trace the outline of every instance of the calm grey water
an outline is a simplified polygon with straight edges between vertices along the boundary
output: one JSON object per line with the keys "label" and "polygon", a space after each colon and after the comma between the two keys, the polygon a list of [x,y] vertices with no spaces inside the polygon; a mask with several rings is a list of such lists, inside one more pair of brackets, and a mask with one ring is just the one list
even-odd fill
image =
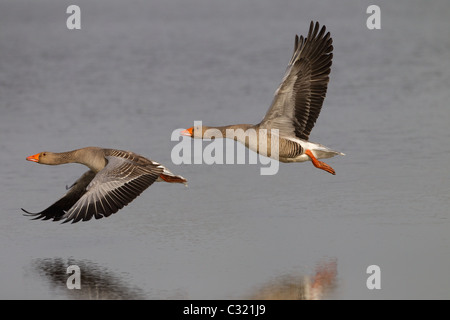
{"label": "calm grey water", "polygon": [[[289,278],[295,288],[305,277],[313,277],[320,264],[335,263],[336,278],[323,297],[330,299],[450,299],[450,167],[450,54],[450,3],[446,1],[395,1],[381,3],[381,30],[369,30],[366,25],[368,1],[206,1],[76,1],[81,9],[81,30],[66,29],[68,1],[9,1],[0,2],[0,299],[75,299],[79,298],[148,299],[238,299],[259,296],[261,288],[273,293],[283,291]],[[312,19],[326,25],[334,40],[334,57],[327,99],[310,139],[347,154],[327,161],[337,172],[336,177],[313,167],[312,163],[282,164],[276,176],[260,176],[260,164],[236,165],[172,164],[171,152],[178,142],[170,139],[173,130],[190,127],[197,119],[208,125],[260,122],[268,107],[292,52],[295,33],[306,34]],[[189,187],[159,183],[150,187],[138,199],[108,219],[72,224],[28,220],[20,210],[40,211],[58,199],[87,168],[76,164],[50,167],[27,162],[24,157],[43,151],[66,151],[88,146],[98,146],[132,150],[162,163],[189,179]],[[81,291],[66,289],[66,268],[70,265],[81,267]],[[376,264],[381,270],[381,289],[368,290],[366,268]]]}

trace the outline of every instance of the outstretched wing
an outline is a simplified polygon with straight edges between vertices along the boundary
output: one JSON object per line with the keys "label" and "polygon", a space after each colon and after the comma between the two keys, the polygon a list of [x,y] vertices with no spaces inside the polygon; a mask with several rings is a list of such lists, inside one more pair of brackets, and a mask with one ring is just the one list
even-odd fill
{"label": "outstretched wing", "polygon": [[87,191],[81,197],[62,217],[67,222],[71,221],[74,223],[81,220],[85,221],[90,220],[93,216],[97,219],[107,217],[116,212],[132,201],[138,196],[147,188],[156,181],[163,171],[162,167],[149,161],[142,165],[134,161],[130,158],[125,158],[113,156],[106,156],[108,163],[92,180],[87,187]]}
{"label": "outstretched wing", "polygon": [[90,170],[86,172],[73,184],[65,195],[51,206],[41,212],[37,213],[33,213],[29,212],[22,208],[22,209],[28,216],[32,216],[36,217],[32,220],[40,219],[47,220],[52,219],[55,221],[61,220],[64,215],[86,192],[86,188],[93,179],[96,173]]}
{"label": "outstretched wing", "polygon": [[277,129],[281,135],[290,136],[294,136],[304,140],[308,140],[311,131],[319,115],[326,94],[332,60],[332,39],[329,32],[325,34],[326,29],[324,25],[320,30],[319,22],[311,23],[307,39],[296,36],[295,43],[294,52],[289,64],[282,82],[276,92],[271,106],[259,126],[268,129],[272,128]]}

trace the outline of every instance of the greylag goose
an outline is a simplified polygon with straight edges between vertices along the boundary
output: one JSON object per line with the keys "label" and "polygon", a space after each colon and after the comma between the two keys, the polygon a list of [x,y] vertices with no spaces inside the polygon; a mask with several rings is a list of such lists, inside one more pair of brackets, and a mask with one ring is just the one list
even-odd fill
{"label": "greylag goose", "polygon": [[[345,154],[330,149],[320,144],[309,141],[309,135],[320,113],[326,93],[332,61],[332,39],[329,32],[325,33],[327,27],[320,28],[318,23],[311,22],[309,32],[306,38],[295,36],[294,52],[288,66],[283,79],[275,93],[273,101],[261,123],[255,125],[247,124],[233,125],[217,127],[197,126],[181,131],[181,135],[189,136],[193,138],[209,138],[221,137],[230,138],[242,143],[248,148],[258,153],[260,149],[266,151],[265,155],[283,162],[297,162],[312,161],[313,165],[334,175],[335,171],[332,167],[318,159],[331,157]],[[255,135],[248,134],[248,130],[254,130]],[[259,148],[262,141],[266,149]],[[277,146],[278,152],[274,150],[273,146]]]}
{"label": "greylag goose", "polygon": [[43,152],[27,157],[26,160],[42,164],[55,165],[70,163],[77,163],[85,165],[89,168],[69,189],[67,193],[59,200],[43,211],[38,213],[31,213],[23,209],[25,213],[38,219],[60,221],[76,223],[81,220],[86,221],[94,217],[98,219],[109,216],[121,209],[132,201],[156,181],[165,181],[171,183],[182,183],[187,185],[187,180],[181,176],[173,174],[163,165],[132,152],[112,149],[105,149],[97,147],[88,147],[61,153]]}

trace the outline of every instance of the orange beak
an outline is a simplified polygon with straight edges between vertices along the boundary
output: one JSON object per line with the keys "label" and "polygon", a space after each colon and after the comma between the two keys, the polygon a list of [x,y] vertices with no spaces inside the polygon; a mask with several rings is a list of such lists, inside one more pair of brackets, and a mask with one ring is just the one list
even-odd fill
{"label": "orange beak", "polygon": [[181,131],[180,134],[184,136],[188,136],[192,137],[193,133],[193,127],[190,128],[186,130]]}
{"label": "orange beak", "polygon": [[26,158],[26,160],[34,162],[39,162],[39,153],[34,155],[33,155]]}

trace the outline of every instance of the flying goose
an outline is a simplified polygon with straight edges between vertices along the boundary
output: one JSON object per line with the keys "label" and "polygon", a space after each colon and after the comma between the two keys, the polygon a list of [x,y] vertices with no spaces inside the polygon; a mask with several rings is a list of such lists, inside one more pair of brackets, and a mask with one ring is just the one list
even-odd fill
{"label": "flying goose", "polygon": [[187,180],[181,176],[173,174],[163,165],[132,152],[113,149],[107,149],[96,147],[88,147],[61,153],[43,152],[27,157],[26,160],[42,164],[55,165],[70,163],[79,163],[85,165],[89,168],[68,190],[64,196],[52,205],[40,213],[31,213],[23,209],[25,213],[38,219],[59,221],[76,223],[81,220],[86,221],[94,217],[98,219],[109,216],[121,209],[132,201],[157,180],[172,183],[182,183],[187,185]]}
{"label": "flying goose", "polygon": [[[261,122],[255,125],[247,124],[232,125],[217,127],[197,126],[181,131],[181,135],[202,139],[204,138],[227,137],[238,141],[255,152],[268,151],[262,154],[283,162],[297,162],[312,161],[313,165],[334,175],[335,171],[332,167],[318,159],[327,158],[345,154],[330,149],[323,145],[309,141],[309,135],[319,115],[326,94],[333,54],[332,38],[324,25],[321,29],[318,22],[311,22],[307,38],[295,36],[294,52],[288,66],[283,79],[275,94],[272,104]],[[248,134],[249,130],[254,130],[255,135]],[[270,146],[276,146],[278,150],[278,155],[276,151]],[[232,130],[232,135],[227,134],[227,130]],[[267,147],[263,149],[258,147],[261,145]]]}

